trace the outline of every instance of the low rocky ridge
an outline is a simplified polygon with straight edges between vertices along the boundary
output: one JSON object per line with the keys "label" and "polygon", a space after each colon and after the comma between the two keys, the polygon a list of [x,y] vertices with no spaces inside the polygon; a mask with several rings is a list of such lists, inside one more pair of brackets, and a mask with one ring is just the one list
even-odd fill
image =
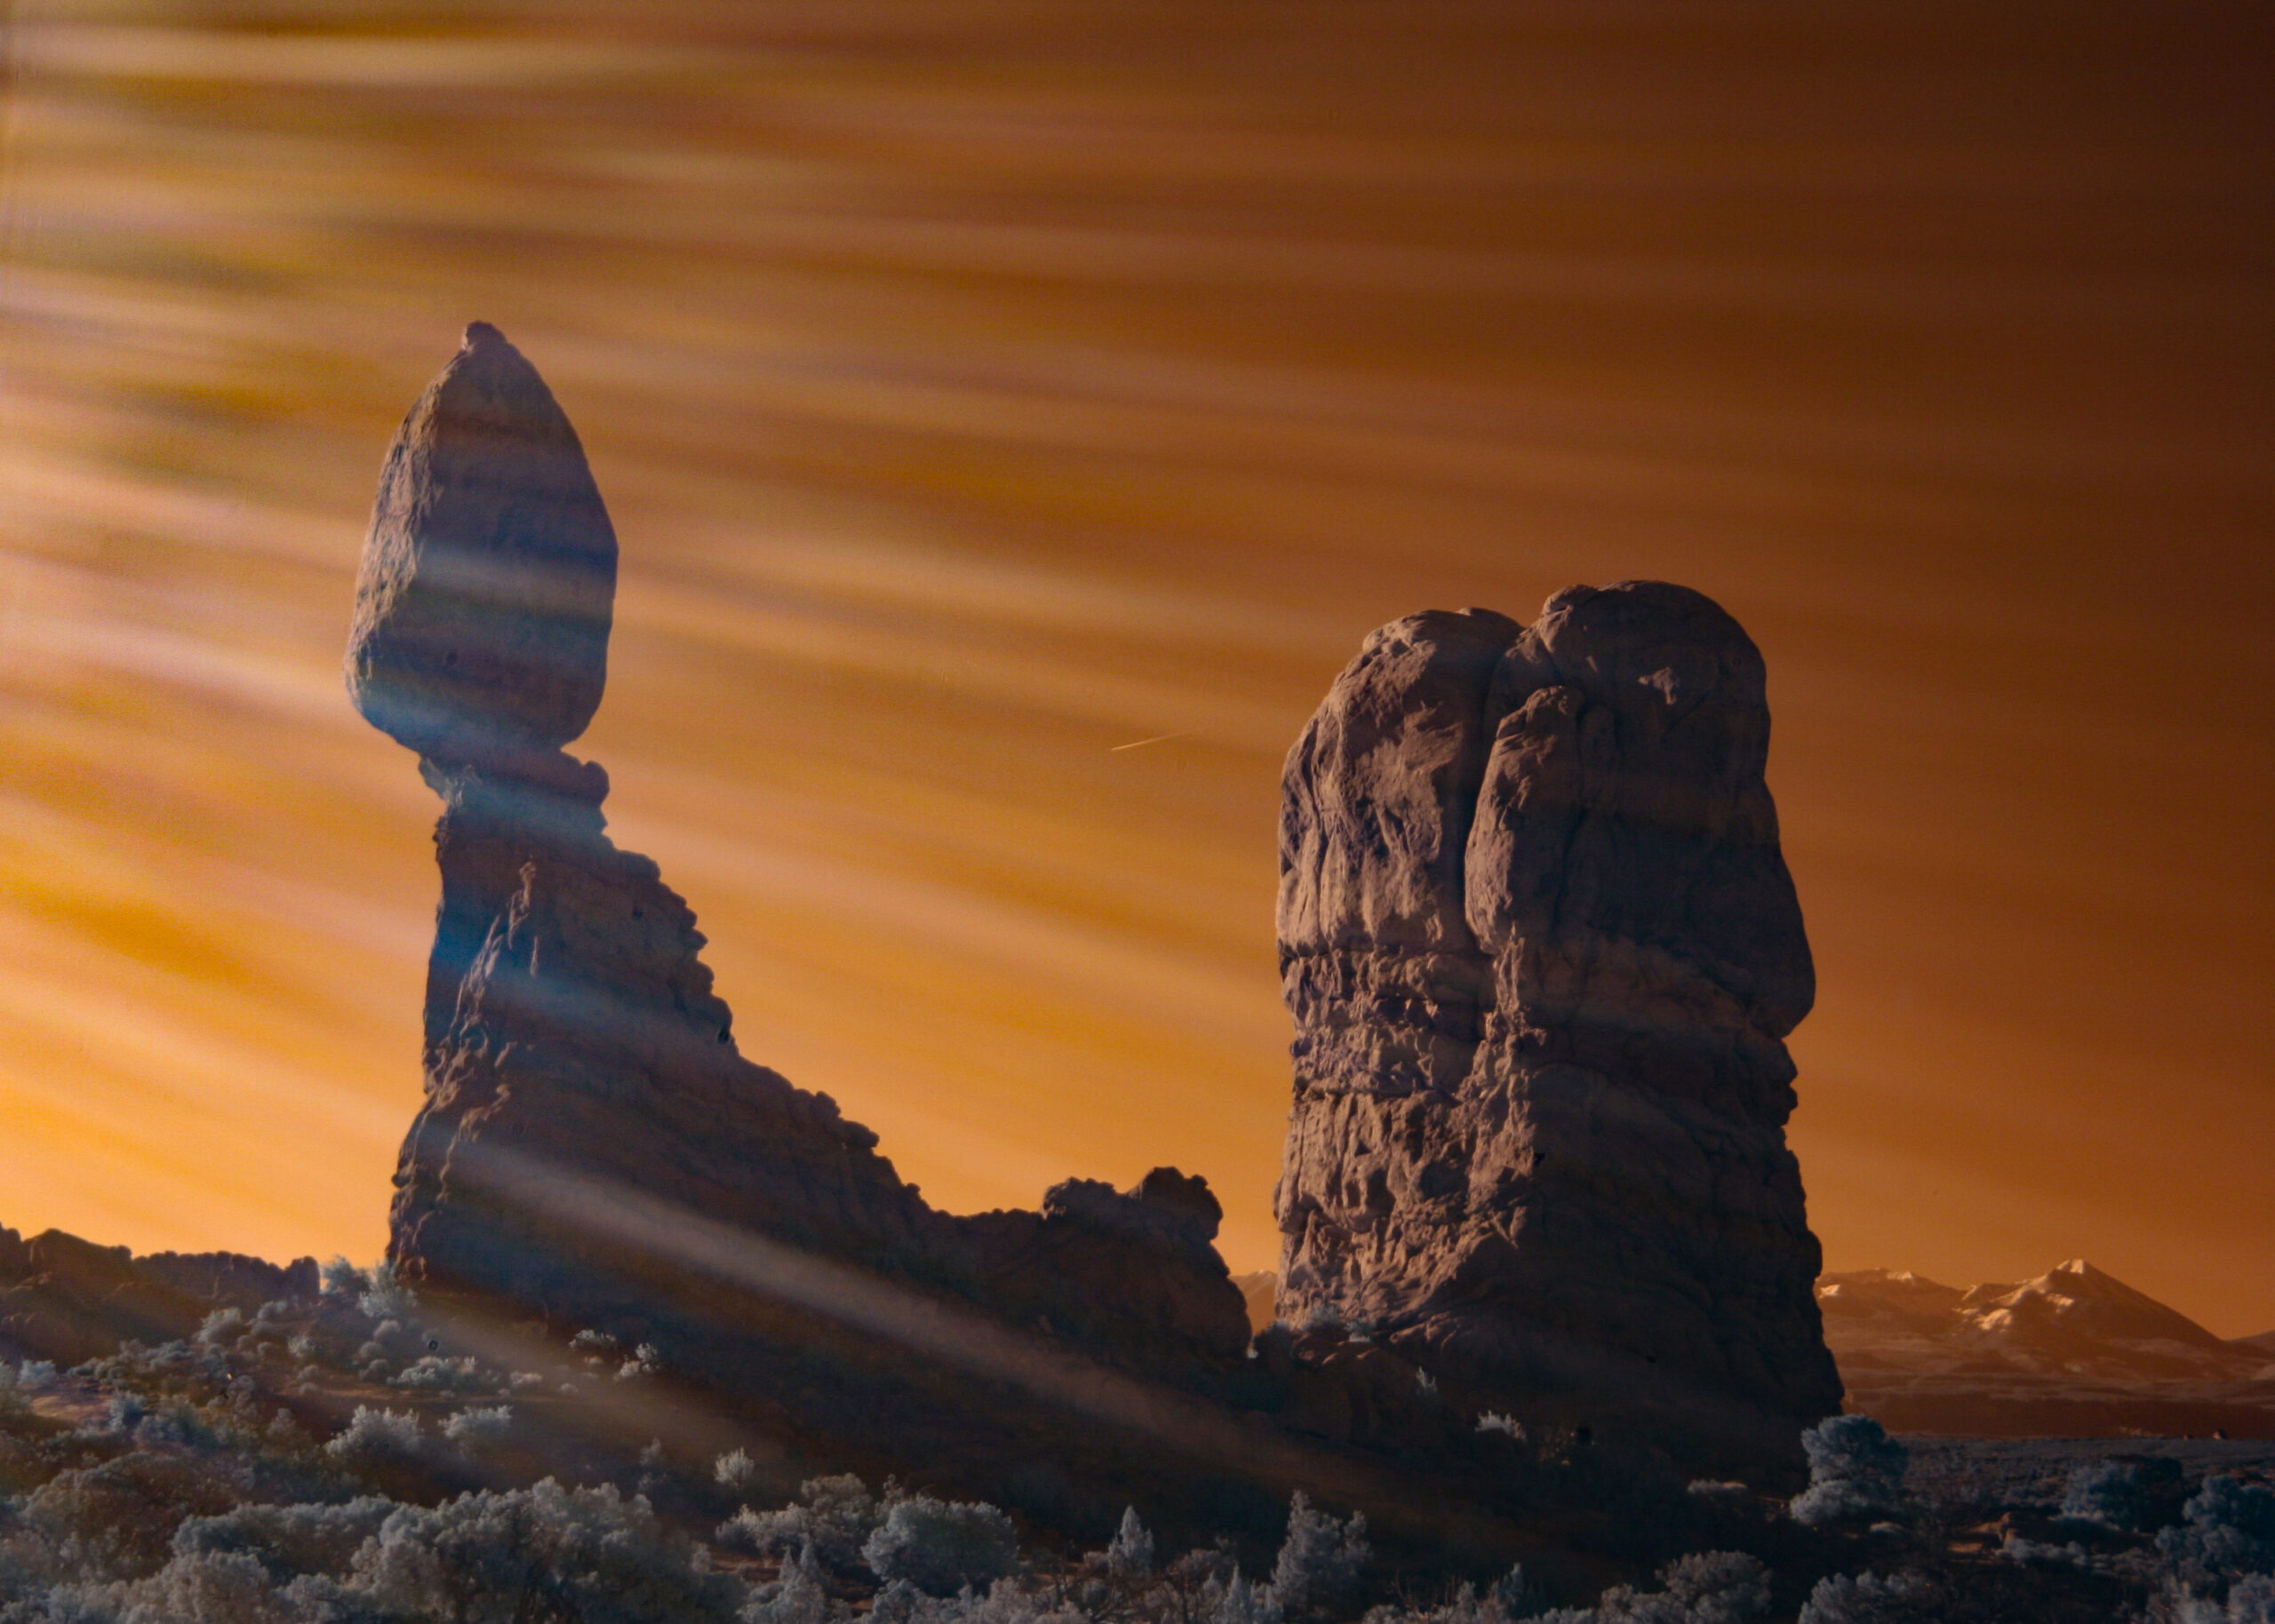
{"label": "low rocky ridge", "polygon": [[1373,633],[1289,753],[1283,779],[1278,925],[1285,995],[1295,1022],[1295,1102],[1276,1206],[1284,1238],[1278,1311],[1295,1321],[1349,1324],[1529,1419],[1654,1437],[1696,1461],[1746,1470],[1790,1457],[1800,1429],[1840,1407],[1841,1390],[1811,1292],[1821,1254],[1807,1224],[1798,1163],[1784,1142],[1795,1071],[1783,1041],[1814,1000],[1813,967],[1764,775],[1769,730],[1762,658],[1737,624],[1702,594],[1659,582],[1560,592],[1529,628],[1484,609],[1418,614]]}
{"label": "low rocky ridge", "polygon": [[1850,1406],[1902,1430],[1998,1437],[2225,1434],[2235,1437],[2275,1437],[2275,1352],[2245,1341],[2227,1341],[2079,1258],[2027,1282],[1950,1287],[1907,1271],[1868,1270],[1825,1275],[1816,1287],[1827,1336],[1849,1389]]}
{"label": "low rocky ridge", "polygon": [[217,1309],[235,1308],[251,1314],[267,1301],[315,1294],[316,1262],[307,1257],[283,1267],[235,1253],[182,1254],[169,1251],[136,1257],[125,1246],[104,1247],[55,1229],[26,1238],[0,1227],[0,1360],[32,1358],[68,1365],[109,1353],[128,1337],[152,1343],[188,1337]]}

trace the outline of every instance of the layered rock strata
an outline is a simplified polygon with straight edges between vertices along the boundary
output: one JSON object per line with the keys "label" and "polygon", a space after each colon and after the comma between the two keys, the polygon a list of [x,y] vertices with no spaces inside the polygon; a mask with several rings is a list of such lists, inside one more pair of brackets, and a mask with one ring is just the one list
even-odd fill
{"label": "layered rock strata", "polygon": [[[1222,1212],[1202,1180],[1160,1168],[1128,1192],[1079,1180],[1050,1190],[1041,1210],[955,1218],[931,1210],[834,1103],[745,1059],[701,954],[694,915],[647,858],[616,848],[604,830],[605,772],[562,752],[594,713],[604,678],[614,537],[572,431],[537,372],[496,330],[481,324],[406,418],[387,459],[361,577],[348,666],[350,693],[366,718],[414,751],[443,805],[435,838],[443,888],[425,1003],[425,1103],[402,1149],[389,1254],[412,1287],[468,1311],[660,1342],[670,1367],[771,1413],[786,1431],[825,1432],[899,1470],[955,1459],[960,1437],[1002,1432],[1004,1397],[923,1341],[954,1341],[953,1308],[1114,1368],[1200,1385],[1240,1377],[1249,1334],[1242,1299],[1212,1244]],[[773,1280],[780,1289],[722,1289],[725,1277]]]}
{"label": "layered rock strata", "polygon": [[1784,1126],[1795,1102],[1785,1038],[1813,1002],[1812,964],[1764,773],[1769,730],[1762,658],[1736,621],[1696,591],[1635,581],[1559,593],[1529,628],[1485,610],[1417,614],[1372,634],[1292,749],[1284,772],[1278,925],[1285,996],[1295,1020],[1295,1102],[1276,1206],[1284,1238],[1279,1312],[1290,1319],[1366,1324],[1378,1339],[1513,1411],[1585,1427],[1642,1423],[1693,1451],[1742,1461],[1788,1458],[1799,1427],[1839,1408],[1841,1392],[1811,1291],[1820,1261]]}

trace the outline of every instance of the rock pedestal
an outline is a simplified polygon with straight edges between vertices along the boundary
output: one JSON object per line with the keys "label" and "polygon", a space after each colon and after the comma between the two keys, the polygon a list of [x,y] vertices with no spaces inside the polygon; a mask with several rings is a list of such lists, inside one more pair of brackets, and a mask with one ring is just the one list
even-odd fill
{"label": "rock pedestal", "polygon": [[1558,593],[1530,628],[1484,610],[1415,615],[1370,636],[1291,752],[1283,779],[1279,931],[1285,995],[1295,1021],[1295,1102],[1276,1205],[1283,1234],[1281,1314],[1354,1325],[1509,1413],[1586,1428],[1636,1429],[1704,1461],[1789,1461],[1800,1428],[1839,1408],[1841,1392],[1811,1292],[1821,1254],[1807,1225],[1798,1164],[1783,1140],[1796,1073],[1782,1040],[1811,1006],[1814,972],[1764,774],[1769,728],[1761,657],[1734,619],[1695,591],[1640,581]]}
{"label": "rock pedestal", "polygon": [[592,717],[603,687],[615,563],[614,534],[568,421],[533,369],[495,330],[480,323],[407,418],[387,458],[362,572],[348,666],[349,689],[365,717],[420,755],[420,772],[444,803],[435,837],[443,888],[424,1011],[425,1099],[400,1156],[388,1250],[403,1278],[431,1301],[465,1313],[660,1344],[667,1366],[737,1414],[889,1471],[962,1474],[965,1486],[1000,1490],[1005,1457],[1066,1456],[1065,1417],[1024,1416],[1002,1368],[973,1372],[971,1318],[1090,1367],[1201,1386],[1240,1376],[1248,1338],[1243,1299],[1211,1245],[1222,1214],[1203,1181],[1159,1168],[1127,1194],[1080,1180],[1050,1191],[1042,1210],[954,1217],[932,1211],[833,1102],[744,1058],[706,966],[693,914],[648,858],[617,849],[604,832],[605,772],[562,752]]}

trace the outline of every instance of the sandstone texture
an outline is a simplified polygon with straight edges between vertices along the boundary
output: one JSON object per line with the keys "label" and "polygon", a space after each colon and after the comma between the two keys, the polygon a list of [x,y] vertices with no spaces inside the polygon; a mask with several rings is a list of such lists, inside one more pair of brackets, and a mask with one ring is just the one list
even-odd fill
{"label": "sandstone texture", "polygon": [[615,534],[574,431],[538,372],[495,328],[478,321],[467,328],[462,348],[409,410],[387,454],[361,567],[346,668],[350,695],[367,720],[437,762],[467,765],[556,749],[580,736],[598,707],[604,684],[617,561]]}
{"label": "sandstone texture", "polygon": [[1763,660],[1736,621],[1696,591],[1634,581],[1557,593],[1529,628],[1485,610],[1417,614],[1372,634],[1291,751],[1284,773],[1278,926],[1285,996],[1294,1017],[1295,1102],[1276,1205],[1284,1238],[1278,1311],[1289,1321],[1352,1325],[1504,1410],[1581,1427],[1648,1429],[1705,1461],[1784,1461],[1800,1427],[1840,1408],[1841,1391],[1811,1292],[1821,1255],[1806,1222],[1799,1167],[1784,1138],[1795,1072],[1783,1041],[1813,1002],[1812,963],[1764,774],[1769,733]]}

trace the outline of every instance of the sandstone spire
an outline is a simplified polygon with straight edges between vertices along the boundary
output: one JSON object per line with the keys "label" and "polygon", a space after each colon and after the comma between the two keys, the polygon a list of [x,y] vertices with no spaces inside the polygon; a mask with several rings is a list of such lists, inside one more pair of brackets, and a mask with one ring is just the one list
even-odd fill
{"label": "sandstone spire", "polygon": [[1329,1311],[1513,1409],[1579,1425],[1639,1421],[1744,1453],[1791,1453],[1798,1427],[1840,1407],[1840,1390],[1811,1294],[1820,1251],[1807,1226],[1798,1165],[1783,1141],[1795,1071],[1782,1041],[1813,1001],[1813,968],[1764,774],[1769,728],[1761,657],[1736,623],[1697,592],[1639,581],[1559,593],[1529,629],[1483,610],[1415,615],[1370,636],[1290,753],[1285,771],[1279,927],[1286,997],[1295,1018],[1295,1105],[1277,1202],[1283,1238],[1282,1313]]}

